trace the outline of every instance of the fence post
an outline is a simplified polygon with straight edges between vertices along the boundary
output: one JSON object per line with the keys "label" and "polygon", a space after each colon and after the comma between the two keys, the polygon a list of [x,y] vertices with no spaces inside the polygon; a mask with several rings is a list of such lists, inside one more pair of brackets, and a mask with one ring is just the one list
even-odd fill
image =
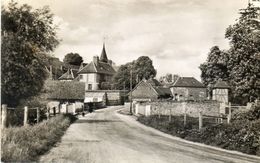
{"label": "fence post", "polygon": [[183,103],[182,104],[184,115],[184,126],[186,126],[187,122],[186,124],[187,119],[186,108],[186,103],[185,102]]}
{"label": "fence post", "polygon": [[47,107],[47,120],[51,119],[50,118],[50,109],[51,108]]}
{"label": "fence post", "polygon": [[228,109],[229,107],[229,112],[227,118],[227,123],[229,124],[231,120],[231,103],[229,101]]}
{"label": "fence post", "polygon": [[26,105],[24,108],[24,126],[28,125],[28,107]]}
{"label": "fence post", "polygon": [[171,122],[172,114],[172,109],[170,108],[169,118],[169,122]]}
{"label": "fence post", "polygon": [[8,115],[7,110],[7,106],[8,105],[4,104],[3,103],[1,112],[2,124],[2,128],[6,128],[8,123],[7,124],[8,121],[7,120],[8,116],[7,118]]}
{"label": "fence post", "polygon": [[[64,113],[68,114],[68,104],[65,105],[66,112]],[[93,107],[94,109],[94,106],[95,104],[93,102]],[[93,109],[93,111],[95,110]]]}
{"label": "fence post", "polygon": [[56,116],[56,108],[55,107],[51,108],[53,109],[53,115]]}
{"label": "fence post", "polygon": [[160,120],[161,117],[160,108],[158,106],[158,114]]}
{"label": "fence post", "polygon": [[37,107],[37,123],[39,123],[40,119],[40,108]]}
{"label": "fence post", "polygon": [[199,130],[201,130],[203,125],[203,121],[202,112],[201,110],[199,113]]}

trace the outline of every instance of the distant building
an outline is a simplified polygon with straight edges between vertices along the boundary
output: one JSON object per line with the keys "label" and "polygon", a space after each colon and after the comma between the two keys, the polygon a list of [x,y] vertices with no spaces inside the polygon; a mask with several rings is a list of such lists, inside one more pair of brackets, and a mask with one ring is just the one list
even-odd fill
{"label": "distant building", "polygon": [[220,102],[227,103],[229,102],[229,91],[230,87],[227,83],[227,82],[220,80],[219,81],[218,80],[214,86],[213,85],[212,96],[212,100],[215,100]]}
{"label": "distant building", "polygon": [[151,101],[159,99],[164,99],[171,98],[172,96],[170,89],[168,88],[163,87],[160,83],[160,82],[155,79],[150,79],[148,80],[144,80],[140,81],[132,91],[132,99],[135,101]]}
{"label": "distant building", "polygon": [[206,87],[200,82],[193,77],[179,77],[170,87],[173,97],[174,100],[178,101],[182,101],[193,100],[191,101],[205,100],[206,98]]}
{"label": "distant building", "polygon": [[78,82],[74,81],[70,82],[62,81],[49,80],[45,83],[48,90],[48,94],[47,97],[49,100],[48,106],[51,110],[51,111],[55,110],[56,113],[61,112],[61,113],[65,113],[67,108],[68,113],[76,113],[76,109],[82,110],[84,106],[85,92],[85,84],[81,82]]}
{"label": "distant building", "polygon": [[108,60],[107,54],[106,53],[105,46],[103,43],[103,47],[102,52],[100,58],[98,56],[94,56],[93,59],[94,60],[80,70],[79,70],[77,79],[81,82],[85,82],[86,86],[86,90],[100,90],[101,88],[102,83],[108,83],[112,81],[112,78],[113,76],[116,72],[113,67],[113,63],[112,60]]}

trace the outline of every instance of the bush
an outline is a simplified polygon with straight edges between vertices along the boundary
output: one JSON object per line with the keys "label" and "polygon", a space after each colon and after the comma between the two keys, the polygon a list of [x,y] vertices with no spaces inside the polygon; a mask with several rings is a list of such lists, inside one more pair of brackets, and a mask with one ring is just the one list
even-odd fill
{"label": "bush", "polygon": [[59,115],[47,121],[43,121],[42,123],[37,124],[33,126],[13,127],[7,128],[2,130],[1,145],[2,149],[1,154],[1,161],[13,161],[35,161],[39,155],[41,155],[47,151],[58,141],[59,141],[61,137],[69,126],[71,122],[75,120],[75,118],[71,116],[65,115]]}

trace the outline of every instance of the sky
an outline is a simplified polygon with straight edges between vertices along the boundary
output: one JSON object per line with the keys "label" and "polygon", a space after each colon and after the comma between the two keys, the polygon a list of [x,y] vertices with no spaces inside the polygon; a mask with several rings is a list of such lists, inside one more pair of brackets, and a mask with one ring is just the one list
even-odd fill
{"label": "sky", "polygon": [[[177,74],[181,76],[192,76],[200,80],[200,73],[199,65],[204,62],[211,47],[217,45],[222,49],[228,49],[229,45],[228,40],[224,38],[226,28],[230,25],[234,24],[239,15],[239,9],[247,7],[248,0],[19,0],[19,4],[26,3],[30,5],[34,8],[40,8],[46,5],[49,6],[54,15],[55,23],[59,25],[58,36],[62,40],[60,44],[52,54],[62,60],[66,54],[71,52],[80,54],[86,63],[91,62],[94,55],[101,55],[103,41],[105,41],[108,58],[113,60],[117,65],[124,64],[136,59],[141,56],[149,56],[153,61],[154,66],[157,71],[157,78],[168,73]],[[1,0],[4,4],[10,0]]]}

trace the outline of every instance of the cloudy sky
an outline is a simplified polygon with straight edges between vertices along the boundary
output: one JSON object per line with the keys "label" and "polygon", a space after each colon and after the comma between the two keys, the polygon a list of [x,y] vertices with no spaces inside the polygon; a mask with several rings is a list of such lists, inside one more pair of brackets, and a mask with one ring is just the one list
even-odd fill
{"label": "cloudy sky", "polygon": [[58,34],[62,41],[58,48],[54,51],[54,55],[62,60],[65,54],[72,52],[77,52],[84,58],[84,62],[91,62],[93,55],[100,55],[102,48],[103,37],[106,37],[105,41],[108,57],[118,65],[134,60],[143,55],[151,58],[158,73],[157,77],[167,73],[178,74],[182,76],[193,76],[200,80],[200,71],[198,67],[206,59],[209,49],[215,45],[219,45],[222,50],[228,48],[228,41],[224,37],[225,29],[239,17],[238,13],[239,9],[246,7],[248,0],[19,0],[19,3],[27,3],[37,9],[47,4],[55,16],[55,22],[59,24],[59,30]]}

